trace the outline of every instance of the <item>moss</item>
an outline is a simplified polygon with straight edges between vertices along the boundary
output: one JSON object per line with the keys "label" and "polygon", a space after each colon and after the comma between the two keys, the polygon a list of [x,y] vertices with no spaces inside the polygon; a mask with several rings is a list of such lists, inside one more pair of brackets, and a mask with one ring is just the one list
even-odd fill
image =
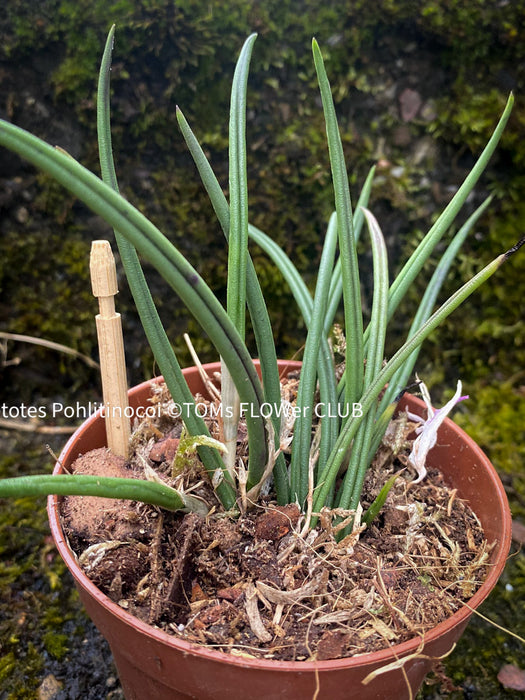
{"label": "moss", "polygon": [[[33,697],[45,661],[42,655],[42,640],[45,635],[52,635],[49,625],[56,626],[59,619],[63,620],[64,612],[52,619],[47,617],[47,610],[57,609],[58,599],[53,606],[51,593],[46,582],[45,570],[54,568],[61,578],[64,574],[64,567],[51,552],[46,540],[48,531],[45,507],[45,501],[35,503],[34,499],[18,499],[13,502],[2,502],[0,509],[0,634],[3,658],[1,664],[2,688],[7,692],[11,691],[9,698]],[[42,446],[29,440],[19,440],[18,444],[20,452],[13,450],[12,456],[0,460],[0,477],[13,476],[17,474],[34,472],[42,470]],[[4,449],[9,448],[9,436],[2,435]],[[12,664],[9,659],[17,659]]]}
{"label": "moss", "polygon": [[[4,235],[3,240],[9,251],[9,256],[0,260],[0,283],[4,297],[10,300],[10,321],[5,330],[51,340],[64,344],[88,355],[96,350],[96,334],[93,327],[93,317],[97,310],[89,287],[87,261],[89,256],[89,243],[76,233],[72,233],[65,239],[60,230],[50,231],[46,224],[39,228],[35,220],[31,232],[26,231],[23,236],[12,230]],[[51,397],[59,390],[59,382],[72,388],[96,377],[94,371],[75,359],[35,346],[9,343],[10,357],[19,357],[23,363],[10,365],[3,370],[5,390],[4,399],[19,404],[36,400],[35,392]],[[28,365],[32,366],[33,386],[27,382]]]}
{"label": "moss", "polygon": [[519,372],[513,381],[502,382],[501,384],[486,386],[480,380],[468,389],[470,396],[468,411],[458,414],[456,420],[487,453],[497,469],[507,475],[512,510],[515,517],[525,519],[525,475],[523,471],[525,460],[525,427],[523,423],[525,412],[525,394],[521,382],[523,378]]}
{"label": "moss", "polygon": [[[0,683],[4,700],[36,700],[43,677],[51,673],[67,685],[71,693],[66,697],[101,698],[106,696],[105,679],[100,680],[100,668],[108,669],[108,675],[115,671],[101,651],[106,647],[97,635],[93,642],[93,630],[82,610],[75,587],[50,538],[44,499],[18,499],[0,502],[0,637],[2,645],[0,660]],[[3,451],[12,455],[0,458],[0,478],[51,470],[50,460],[40,438],[26,435],[16,436],[13,432],[0,431]],[[55,452],[60,450],[62,439],[52,435],[46,436]],[[76,676],[81,674],[85,677],[75,681]]]}
{"label": "moss", "polygon": [[8,652],[10,653],[4,655],[0,660],[0,682],[4,682],[9,676],[16,667],[16,660],[15,656],[13,652]]}
{"label": "moss", "polygon": [[[8,3],[8,50],[15,61],[47,46],[54,46],[55,63],[48,87],[57,106],[68,104],[86,133],[83,146],[88,164],[97,168],[93,140],[93,94],[100,51],[108,25],[114,20],[118,26],[114,65],[112,70],[115,151],[123,188],[130,185],[147,211],[166,230],[175,230],[176,240],[199,251],[204,240],[210,249],[210,210],[203,195],[180,188],[188,176],[188,160],[174,120],[174,103],[181,104],[216,166],[222,182],[226,183],[226,144],[229,83],[236,51],[245,35],[254,28],[261,36],[252,62],[249,103],[251,218],[293,253],[301,269],[311,277],[319,253],[316,242],[332,207],[323,127],[308,44],[313,30],[323,47],[332,81],[355,192],[374,158],[384,156],[392,165],[381,173],[371,201],[376,212],[385,211],[386,235],[393,209],[404,208],[399,223],[405,235],[412,235],[427,222],[433,205],[428,185],[421,185],[434,161],[418,166],[391,140],[400,122],[394,97],[385,111],[383,95],[396,88],[394,72],[385,61],[410,60],[414,44],[421,60],[427,55],[450,71],[444,98],[435,102],[436,118],[429,123],[420,120],[408,125],[413,138],[430,133],[453,158],[459,148],[462,161],[469,162],[485,142],[508,91],[501,83],[501,70],[510,72],[517,88],[522,78],[516,68],[523,53],[514,30],[523,11],[522,1],[496,9],[479,1],[467,9],[452,0],[424,1],[416,14],[411,3],[382,0],[376,9],[361,1],[352,4],[307,2],[300,17],[283,2],[251,3],[241,1],[203,5],[189,0],[174,7],[166,1],[145,3],[48,0],[33,8]],[[78,220],[79,210],[68,197],[40,178],[41,193],[37,202],[63,226]],[[497,162],[523,163],[522,116],[518,105]],[[479,318],[473,315],[470,329],[452,319],[450,329],[458,344],[479,348]],[[522,186],[507,174],[503,183],[499,174],[486,176],[487,188],[506,194],[519,193]],[[212,262],[202,266],[202,271],[214,284],[223,268]],[[501,238],[499,221],[484,235],[483,248]],[[513,286],[502,286],[497,305],[479,304],[479,308],[500,309]],[[144,167],[150,175],[153,191],[141,193]],[[16,325],[35,326],[36,317],[21,314]],[[517,228],[518,217],[508,214],[508,230]],[[436,346],[429,346],[432,361],[440,360]],[[394,165],[404,172],[401,177],[391,175]],[[60,320],[54,316],[49,322],[50,332]],[[54,340],[66,335],[59,325]],[[467,347],[464,365],[472,363]],[[20,303],[34,307],[35,298]],[[495,316],[487,335],[499,322]],[[380,99],[381,109],[374,109],[375,99]],[[474,260],[472,248],[464,258]]]}
{"label": "moss", "polygon": [[46,650],[50,655],[59,660],[63,659],[66,655],[69,647],[68,636],[63,634],[57,634],[52,631],[45,633],[43,638],[43,642]]}

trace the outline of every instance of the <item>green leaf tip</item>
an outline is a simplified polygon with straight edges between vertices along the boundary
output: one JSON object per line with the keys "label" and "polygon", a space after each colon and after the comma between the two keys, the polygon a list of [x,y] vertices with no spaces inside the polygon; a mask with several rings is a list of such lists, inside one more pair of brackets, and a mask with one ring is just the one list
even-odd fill
{"label": "green leaf tip", "polygon": [[397,472],[390,477],[381,489],[373,502],[362,517],[362,522],[369,526],[377,516],[383,507],[390,492],[395,482],[401,474],[403,472]]}
{"label": "green leaf tip", "polygon": [[321,50],[319,45],[316,39],[314,37],[312,40],[312,51],[314,59],[314,63],[319,61],[323,62],[323,58]]}

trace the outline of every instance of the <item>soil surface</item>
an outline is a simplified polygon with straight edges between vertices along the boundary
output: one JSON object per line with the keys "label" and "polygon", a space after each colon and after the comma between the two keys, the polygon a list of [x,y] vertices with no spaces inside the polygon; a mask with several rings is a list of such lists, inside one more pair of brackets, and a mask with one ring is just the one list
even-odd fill
{"label": "soil surface", "polygon": [[[139,618],[187,640],[237,654],[285,660],[333,659],[376,650],[424,633],[455,612],[474,593],[484,578],[488,551],[479,522],[466,504],[443,483],[439,473],[431,470],[424,481],[415,485],[405,461],[411,446],[407,438],[414,426],[403,416],[394,422],[367,477],[362,505],[366,510],[392,472],[400,474],[378,518],[368,527],[360,524],[360,514],[325,509],[318,516],[316,527],[309,529],[296,505],[277,506],[270,496],[232,520],[217,508],[206,518],[194,513],[183,515],[128,501],[114,502],[107,499],[67,497],[61,506],[65,530],[85,572],[111,599]],[[163,418],[157,425],[142,423],[133,438],[137,450],[128,465],[103,448],[82,456],[73,464],[73,472],[145,478],[143,464],[156,468],[159,478],[191,488],[209,502],[215,500],[210,488],[204,485],[196,458],[185,473],[173,477],[171,471],[182,427]],[[239,452],[245,451],[245,431],[239,429]]]}

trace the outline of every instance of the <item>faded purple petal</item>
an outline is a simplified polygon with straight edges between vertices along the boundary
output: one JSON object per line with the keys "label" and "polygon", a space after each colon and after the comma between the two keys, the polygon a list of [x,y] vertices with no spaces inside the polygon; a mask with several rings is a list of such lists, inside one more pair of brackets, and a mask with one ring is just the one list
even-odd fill
{"label": "faded purple petal", "polygon": [[[447,416],[458,403],[468,398],[468,396],[461,396],[462,387],[461,383],[458,379],[457,389],[455,395],[440,409],[433,412],[427,400],[428,417],[426,421],[419,420],[423,423],[417,430],[419,433],[413,444],[411,452],[408,459],[410,465],[417,470],[418,478],[411,483],[417,484],[424,479],[427,473],[426,466],[426,459],[429,451],[435,446],[437,439],[437,433],[439,428]],[[428,396],[428,392],[425,385],[421,384],[424,389],[423,394]]]}

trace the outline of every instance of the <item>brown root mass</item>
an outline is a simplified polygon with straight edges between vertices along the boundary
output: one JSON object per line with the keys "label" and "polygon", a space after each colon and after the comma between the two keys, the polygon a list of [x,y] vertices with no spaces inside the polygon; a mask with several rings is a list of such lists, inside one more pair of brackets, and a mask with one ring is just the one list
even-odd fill
{"label": "brown root mass", "polygon": [[[364,532],[359,529],[339,542],[334,539],[331,516],[323,513],[316,528],[301,535],[305,520],[295,505],[277,507],[269,497],[234,521],[216,510],[205,519],[194,514],[182,515],[135,503],[73,497],[64,498],[62,509],[65,530],[88,576],[114,601],[142,620],[189,641],[240,655],[287,660],[333,659],[373,651],[423,634],[456,611],[470,598],[485,578],[488,550],[480,524],[468,505],[444,484],[440,473],[431,469],[424,482],[414,485],[402,475],[396,482],[379,517]],[[152,440],[159,426],[141,426],[141,440],[135,439],[137,452],[154,464],[165,479],[181,427],[166,425],[159,445]],[[393,459],[391,445],[385,445],[369,472],[363,496],[364,507],[370,504],[392,471],[403,471],[403,450]],[[82,458],[73,471],[92,470],[128,471],[127,467],[103,449]],[[189,466],[194,480],[202,477],[198,463]],[[132,472],[140,478],[136,465]]]}
{"label": "brown root mass", "polygon": [[[135,539],[137,532],[137,525],[142,524],[142,519],[133,503],[125,500],[87,496],[80,498],[65,498],[62,507],[62,513],[66,521],[75,523],[76,536],[81,538],[88,545],[108,539],[119,540]],[[141,478],[140,474],[128,464],[124,458],[114,455],[106,448],[100,448],[89,452],[76,460],[74,467],[74,473],[78,474],[124,478]]]}

